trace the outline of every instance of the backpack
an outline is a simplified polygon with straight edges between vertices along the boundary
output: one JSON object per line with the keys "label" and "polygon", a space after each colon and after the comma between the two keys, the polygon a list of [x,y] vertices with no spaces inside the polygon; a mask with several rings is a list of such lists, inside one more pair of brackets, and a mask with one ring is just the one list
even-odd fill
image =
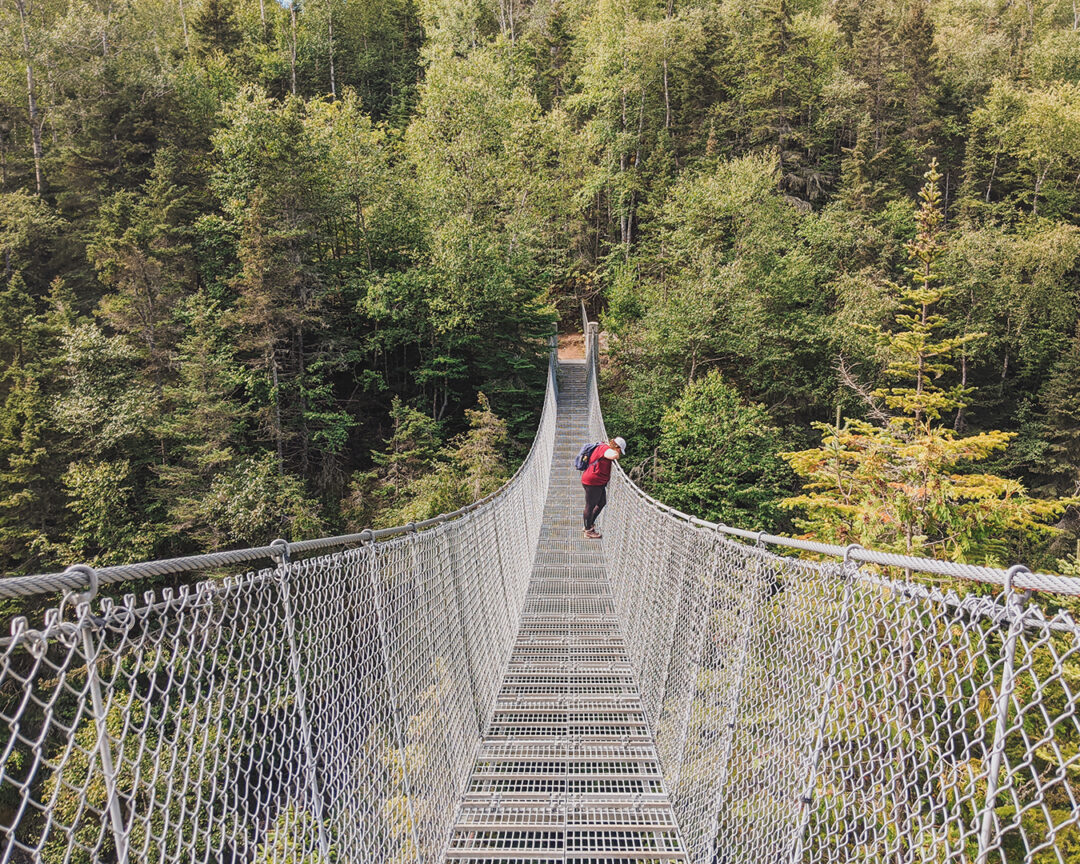
{"label": "backpack", "polygon": [[575,458],[573,463],[575,468],[580,471],[584,471],[589,465],[591,456],[595,449],[601,445],[598,443],[589,443],[582,446],[578,454]]}

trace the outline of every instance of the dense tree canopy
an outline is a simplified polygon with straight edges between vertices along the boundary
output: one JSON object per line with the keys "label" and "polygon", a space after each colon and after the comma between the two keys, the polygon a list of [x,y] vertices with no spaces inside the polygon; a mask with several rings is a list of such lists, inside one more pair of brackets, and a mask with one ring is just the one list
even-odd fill
{"label": "dense tree canopy", "polygon": [[977,470],[966,456],[947,468],[950,477],[996,476],[1045,506],[1059,533],[1016,523],[989,547],[924,543],[924,552],[1072,566],[1074,510],[1049,503],[1075,493],[1080,476],[1076,406],[1080,301],[1080,30],[1074,4],[879,0],[384,0],[279,3],[268,0],[0,0],[0,569],[7,573],[185,552],[413,517],[483,489],[511,470],[532,433],[544,374],[543,335],[582,298],[602,312],[612,360],[605,379],[609,425],[632,439],[642,478],[671,502],[753,527],[827,533],[808,508],[778,506],[801,490],[779,458],[849,434],[885,435],[900,416],[928,420],[873,393],[913,386],[896,371],[909,303],[923,172],[938,165],[932,315],[947,362],[925,356],[938,400],[933,433],[954,443],[998,435]]}

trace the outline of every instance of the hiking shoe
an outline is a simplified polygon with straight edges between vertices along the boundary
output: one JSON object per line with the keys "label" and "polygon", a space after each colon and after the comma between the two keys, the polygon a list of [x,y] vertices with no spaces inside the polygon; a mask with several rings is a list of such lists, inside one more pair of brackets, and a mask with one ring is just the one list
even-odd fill
{"label": "hiking shoe", "polygon": [[594,529],[589,529],[591,530],[586,531],[584,535],[587,539],[601,539],[602,535]]}

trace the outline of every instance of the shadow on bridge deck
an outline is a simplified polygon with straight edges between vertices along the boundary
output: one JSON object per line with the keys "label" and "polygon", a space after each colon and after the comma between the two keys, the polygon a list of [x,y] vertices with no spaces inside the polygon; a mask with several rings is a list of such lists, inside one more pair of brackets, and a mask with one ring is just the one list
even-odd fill
{"label": "shadow on bridge deck", "polygon": [[683,846],[668,798],[662,786],[660,767],[618,623],[605,568],[602,541],[586,540],[582,534],[582,495],[573,457],[587,436],[588,410],[584,361],[563,360],[560,364],[558,419],[551,475],[541,532],[520,627],[510,662],[454,827],[446,862],[517,862],[533,864],[641,864],[661,861],[686,862]]}

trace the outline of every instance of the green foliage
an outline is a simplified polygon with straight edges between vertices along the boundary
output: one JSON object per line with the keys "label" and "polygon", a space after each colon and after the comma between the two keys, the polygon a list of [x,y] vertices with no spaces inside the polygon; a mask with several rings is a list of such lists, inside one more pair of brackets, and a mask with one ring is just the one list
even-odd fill
{"label": "green foliage", "polygon": [[309,497],[300,478],[280,472],[274,453],[269,452],[257,457],[248,457],[215,476],[201,501],[196,516],[206,523],[218,543],[239,546],[265,544],[267,539],[280,536],[286,539],[297,539],[322,535],[326,531],[318,502]]}
{"label": "green foliage", "polygon": [[203,294],[196,294],[187,300],[183,312],[186,334],[178,344],[174,362],[177,368],[176,381],[164,389],[163,398],[167,407],[156,430],[165,445],[166,458],[153,467],[162,487],[158,492],[169,515],[168,523],[179,536],[181,544],[197,544],[194,548],[213,548],[230,542],[230,538],[210,523],[205,498],[207,486],[220,474],[235,465],[249,413],[247,406],[236,400],[248,377],[236,359],[236,351],[220,321],[221,307]]}
{"label": "green foliage", "polygon": [[210,55],[216,52],[227,56],[242,45],[243,35],[237,23],[235,13],[229,0],[207,0],[192,21],[191,28],[198,38],[197,49],[201,55]]}
{"label": "green foliage", "polygon": [[688,384],[679,399],[663,416],[661,432],[656,452],[655,477],[651,487],[664,502],[685,512],[733,526],[753,530],[772,529],[779,519],[779,504],[790,476],[778,454],[781,447],[780,432],[762,406],[744,402],[734,388],[726,384],[718,371],[712,369],[707,375]]}
{"label": "green foliage", "polygon": [[99,566],[141,560],[151,557],[159,528],[143,523],[138,512],[131,463],[127,460],[93,460],[72,463],[63,477],[63,482],[68,498],[68,507],[76,518],[68,541],[68,555],[71,559]]}
{"label": "green foliage", "polygon": [[1078,323],[1075,336],[1060,355],[1040,395],[1045,416],[1052,474],[1062,479],[1060,492],[1075,496],[1080,494],[1080,323]]}
{"label": "green foliage", "polygon": [[[446,441],[467,430],[466,412],[482,391],[507,427],[507,471],[532,435],[544,379],[544,336],[583,296],[602,313],[610,349],[604,383],[610,420],[639,442],[630,459],[647,460],[660,444],[666,412],[713,369],[748,403],[764,406],[783,448],[798,450],[837,411],[878,426],[867,400],[915,420],[889,401],[916,399],[943,429],[1016,433],[1013,446],[988,458],[988,469],[1046,495],[1071,493],[1079,470],[1069,437],[1069,360],[1080,307],[1077,86],[1074,9],[1059,2],[986,5],[947,0],[602,2],[430,0],[163,3],[141,0],[115,6],[40,0],[0,8],[0,415],[0,570],[47,569],[102,548],[90,502],[71,497],[104,464],[123,508],[124,543],[165,555],[239,542],[205,494],[273,457],[275,475],[329,530],[396,519],[398,478],[380,459],[397,452],[396,431],[426,418]],[[905,246],[918,235],[917,168],[935,157],[941,174],[932,261],[909,260]],[[919,317],[905,352],[890,352],[900,315]],[[286,505],[240,532],[278,531]],[[909,267],[924,270],[923,298],[895,288],[913,285]]]}
{"label": "green foliage", "polygon": [[438,459],[428,463],[427,470],[401,490],[401,500],[385,519],[388,524],[399,524],[431,518],[439,514],[452,511],[495,491],[508,479],[506,451],[508,438],[506,422],[493,413],[486,397],[481,393],[478,400],[478,407],[467,411],[469,429],[453,439],[440,453]]}
{"label": "green foliage", "polygon": [[884,375],[893,385],[879,388],[869,397],[878,425],[855,419],[834,427],[816,423],[823,434],[821,447],[782,455],[805,481],[803,494],[784,500],[784,506],[804,512],[797,524],[812,538],[844,544],[855,541],[867,547],[979,563],[1004,564],[1022,539],[1050,531],[1046,524],[1070,503],[1031,499],[1020,482],[969,468],[1006,448],[1013,434],[994,430],[963,437],[938,423],[944,412],[962,407],[965,391],[963,387],[941,388],[935,380],[953,371],[952,357],[982,333],[944,339],[938,334],[949,322],[933,308],[949,293],[937,284],[936,266],[942,252],[939,175],[932,160],[922,192],[916,235],[908,244],[910,287],[903,289],[893,331],[873,330],[885,359]]}
{"label": "green foliage", "polygon": [[874,327],[872,331],[886,360],[882,374],[888,380],[913,383],[906,387],[883,387],[873,392],[887,408],[896,413],[896,422],[910,422],[914,428],[926,421],[939,420],[946,411],[961,408],[966,395],[962,386],[945,390],[934,382],[954,370],[951,358],[970,343],[980,339],[986,334],[968,333],[959,337],[943,337],[941,332],[947,320],[935,309],[953,291],[938,284],[939,262],[943,251],[942,230],[943,217],[936,159],[932,160],[920,196],[921,206],[916,216],[916,235],[906,246],[910,263],[906,271],[912,286],[902,291],[894,317],[897,328],[894,332]]}

